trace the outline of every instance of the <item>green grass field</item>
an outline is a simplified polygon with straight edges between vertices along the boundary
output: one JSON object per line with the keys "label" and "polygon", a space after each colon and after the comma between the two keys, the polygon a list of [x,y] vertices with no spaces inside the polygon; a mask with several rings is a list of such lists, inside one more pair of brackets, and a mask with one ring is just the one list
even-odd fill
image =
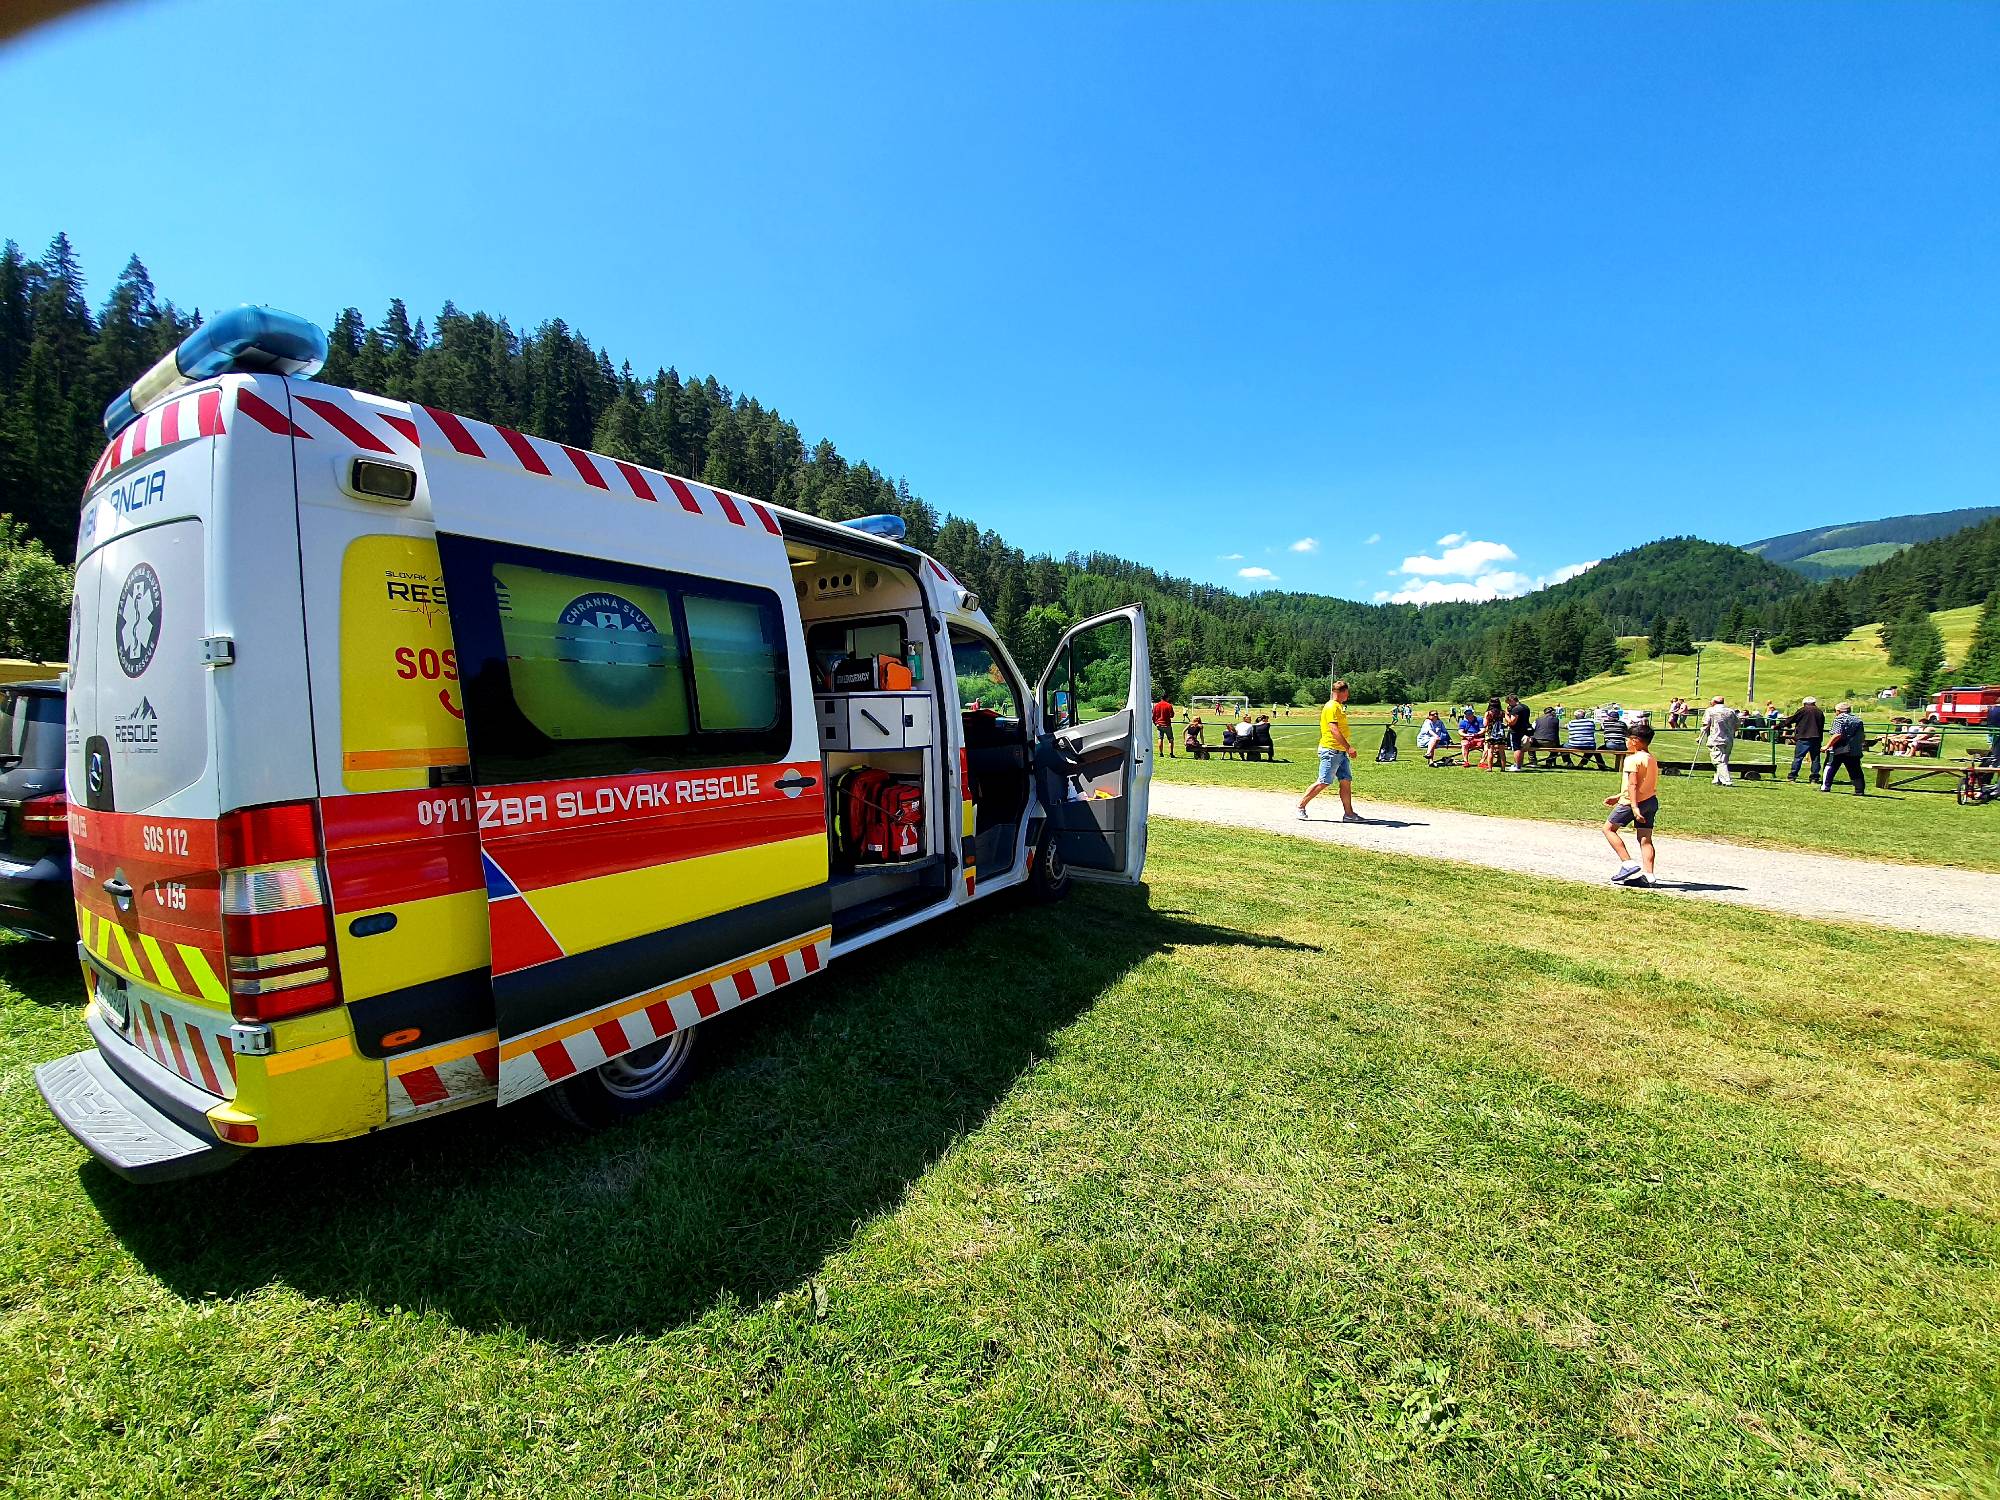
{"label": "green grass field", "polygon": [[[1947,781],[1932,782],[1943,791],[1873,790],[1866,799],[1816,793],[1805,778],[1795,785],[1780,779],[1790,764],[1790,748],[1782,746],[1781,777],[1717,788],[1704,778],[1663,777],[1660,834],[1663,847],[1677,834],[1915,863],[2000,871],[2000,806],[1959,807]],[[1415,746],[1414,725],[1398,725],[1399,761],[1389,765],[1373,761],[1385,720],[1354,716],[1356,803],[1364,813],[1370,800],[1577,824],[1581,837],[1604,819],[1603,798],[1617,793],[1618,775],[1589,769],[1538,771],[1519,774],[1427,767]],[[1302,719],[1273,729],[1281,760],[1271,763],[1158,756],[1155,776],[1169,781],[1262,788],[1299,795],[1316,775],[1317,726]],[[1695,735],[1662,731],[1655,742],[1663,758],[1696,756]],[[1736,760],[1768,755],[1768,748],[1745,741],[1737,746]]]}
{"label": "green grass field", "polygon": [[577,1138],[525,1107],[260,1159],[179,1190],[133,1190],[87,1165],[34,1097],[28,1069],[81,1041],[73,966],[58,953],[1,947],[0,1493],[51,1495],[1790,1496],[2000,1494],[2000,1028],[1991,993],[2000,949],[1580,887],[1439,880],[1436,866],[1236,832],[1223,863],[1204,834],[1157,825],[1149,892],[1089,889],[1053,913],[1017,907],[955,922],[714,1023],[709,1071],[686,1100],[621,1130]]}

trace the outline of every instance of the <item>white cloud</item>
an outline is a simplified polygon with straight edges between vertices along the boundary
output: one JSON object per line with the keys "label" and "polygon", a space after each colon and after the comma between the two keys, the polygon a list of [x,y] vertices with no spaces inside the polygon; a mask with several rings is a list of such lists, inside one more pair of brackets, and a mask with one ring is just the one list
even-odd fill
{"label": "white cloud", "polygon": [[1294,553],[1306,554],[1316,552],[1319,548],[1319,542],[1314,537],[1303,537],[1291,543],[1288,550]]}
{"label": "white cloud", "polygon": [[1237,577],[1252,581],[1276,581],[1278,575],[1266,568],[1259,566],[1250,566],[1242,568],[1237,571]]}
{"label": "white cloud", "polygon": [[1364,540],[1363,545],[1374,545],[1380,542],[1383,538],[1380,532],[1373,533]]}
{"label": "white cloud", "polygon": [[1231,553],[1218,555],[1218,560],[1225,561],[1242,561],[1245,555],[1237,551]]}
{"label": "white cloud", "polygon": [[[1531,576],[1517,570],[1491,567],[1488,563],[1514,559],[1514,552],[1500,543],[1469,542],[1447,550],[1443,559],[1421,558],[1405,559],[1404,570],[1408,574],[1397,588],[1375,592],[1376,601],[1422,605],[1452,602],[1482,602],[1535,592],[1577,576],[1596,565],[1597,560],[1566,565],[1545,576]],[[1466,574],[1469,570],[1455,564],[1459,554],[1472,554],[1477,549],[1487,549],[1481,562],[1461,582],[1420,575],[1448,572]]]}
{"label": "white cloud", "polygon": [[1451,533],[1438,539],[1436,545],[1441,548],[1447,548],[1459,545],[1467,540],[1467,533]]}
{"label": "white cloud", "polygon": [[1517,554],[1506,544],[1480,540],[1464,540],[1462,534],[1454,545],[1443,545],[1454,541],[1450,536],[1441,540],[1442,554],[1437,557],[1422,555],[1406,557],[1401,564],[1402,572],[1427,576],[1459,576],[1472,578],[1490,570],[1493,564],[1515,560]]}

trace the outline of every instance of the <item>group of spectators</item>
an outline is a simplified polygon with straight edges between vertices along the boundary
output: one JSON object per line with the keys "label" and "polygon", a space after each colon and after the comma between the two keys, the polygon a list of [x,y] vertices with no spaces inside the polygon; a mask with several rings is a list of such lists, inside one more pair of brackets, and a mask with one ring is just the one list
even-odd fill
{"label": "group of spectators", "polygon": [[[1475,754],[1482,769],[1517,771],[1547,763],[1578,764],[1590,759],[1601,769],[1610,769],[1603,754],[1626,751],[1628,725],[1648,721],[1644,710],[1629,714],[1616,704],[1577,709],[1566,721],[1564,705],[1550,704],[1537,713],[1515,695],[1490,699],[1483,711],[1469,705],[1456,711],[1455,723],[1433,709],[1417,732],[1417,742],[1427,764],[1434,766],[1451,760],[1443,754],[1458,745],[1470,765]],[[1453,741],[1454,726],[1460,739]]]}

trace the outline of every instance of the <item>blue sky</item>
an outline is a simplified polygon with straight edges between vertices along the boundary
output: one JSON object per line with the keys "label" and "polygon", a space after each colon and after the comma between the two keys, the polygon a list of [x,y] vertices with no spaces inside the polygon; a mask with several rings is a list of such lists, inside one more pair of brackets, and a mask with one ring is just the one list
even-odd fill
{"label": "blue sky", "polygon": [[447,297],[530,325],[558,314],[635,368],[710,373],[1031,550],[1108,549],[1218,583],[1423,598],[1515,591],[1663,533],[1745,541],[1814,524],[2000,501],[2000,5],[1133,5],[765,6],[148,3],[88,12],[0,49],[0,230],[33,251],[67,229],[100,295],[133,250],[184,306],[263,301],[326,320],[350,303],[374,320],[394,294],[426,317]]}

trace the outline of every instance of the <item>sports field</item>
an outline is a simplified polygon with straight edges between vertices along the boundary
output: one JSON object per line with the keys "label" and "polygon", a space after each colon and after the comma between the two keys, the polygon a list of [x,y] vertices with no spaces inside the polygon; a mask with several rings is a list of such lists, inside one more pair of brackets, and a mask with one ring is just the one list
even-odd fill
{"label": "sports field", "polygon": [[1149,892],[1085,890],[1053,913],[1017,907],[958,922],[718,1022],[710,1070],[687,1100],[625,1129],[579,1139],[525,1108],[264,1159],[179,1190],[132,1190],[88,1166],[33,1096],[29,1065],[79,1044],[73,966],[58,953],[0,947],[0,1491],[10,1495],[1790,1496],[1995,1494],[2000,1455],[2000,1024],[1990,988],[2000,949],[1679,903],[1646,903],[1643,924],[1625,893],[1534,881],[1442,881],[1434,864],[1159,823]]}

